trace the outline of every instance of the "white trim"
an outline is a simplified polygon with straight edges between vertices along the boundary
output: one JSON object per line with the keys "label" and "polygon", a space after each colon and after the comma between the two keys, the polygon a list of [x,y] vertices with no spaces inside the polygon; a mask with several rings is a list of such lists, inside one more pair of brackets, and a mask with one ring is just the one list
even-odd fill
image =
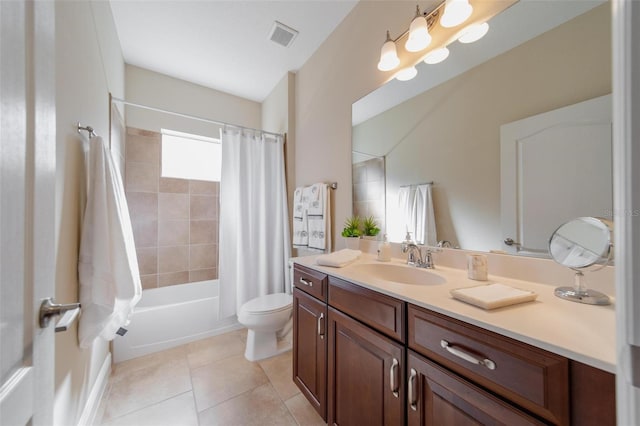
{"label": "white trim", "polygon": [[93,425],[95,422],[97,413],[99,408],[107,386],[111,371],[112,357],[111,353],[108,353],[102,365],[97,377],[78,422],[78,426]]}
{"label": "white trim", "polygon": [[630,425],[640,423],[640,390],[639,386],[640,367],[636,348],[640,345],[640,329],[638,325],[640,318],[640,265],[636,264],[640,252],[640,218],[635,213],[640,211],[640,171],[637,166],[640,162],[640,123],[637,119],[640,107],[640,2],[625,0],[613,0],[612,5],[613,53],[613,110],[614,210],[616,253],[616,291],[617,349],[616,397],[617,411],[617,424]]}

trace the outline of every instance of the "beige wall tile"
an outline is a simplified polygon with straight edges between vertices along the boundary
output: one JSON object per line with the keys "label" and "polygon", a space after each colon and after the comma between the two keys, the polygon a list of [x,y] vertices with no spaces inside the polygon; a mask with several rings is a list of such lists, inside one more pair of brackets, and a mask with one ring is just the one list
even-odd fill
{"label": "beige wall tile", "polygon": [[159,142],[161,139],[161,135],[159,132],[155,132],[150,130],[141,129],[133,127],[127,127],[127,135],[140,136],[148,137],[149,138],[154,138]]}
{"label": "beige wall tile", "polygon": [[188,271],[189,267],[189,246],[176,246],[158,247],[158,272],[161,273],[177,272]]}
{"label": "beige wall tile", "polygon": [[199,269],[193,270],[193,269],[189,271],[189,282],[196,282],[209,280],[213,280],[218,278],[218,268],[209,268],[207,269]]}
{"label": "beige wall tile", "polygon": [[158,275],[154,274],[150,274],[152,275],[142,275],[140,276],[142,289],[150,289],[157,288],[158,286]]}
{"label": "beige wall tile", "polygon": [[126,191],[135,192],[158,192],[159,169],[158,164],[126,161],[125,186]]}
{"label": "beige wall tile", "polygon": [[159,164],[160,158],[160,143],[157,138],[132,135],[128,135],[126,143],[126,158],[128,162],[141,162],[146,163]]}
{"label": "beige wall tile", "polygon": [[158,196],[158,216],[160,220],[189,220],[189,195],[185,194],[167,193],[160,193]]}
{"label": "beige wall tile", "polygon": [[203,245],[190,245],[189,265],[189,269],[202,269],[215,267],[217,264],[218,254],[217,249],[217,245],[213,244],[207,244]]}
{"label": "beige wall tile", "polygon": [[158,246],[166,246],[189,245],[189,234],[190,222],[186,220],[182,220],[178,221],[158,221]]}
{"label": "beige wall tile", "polygon": [[157,250],[154,246],[154,248],[140,248],[136,249],[137,257],[139,268],[140,274],[143,275],[156,274],[158,270],[158,255]]}
{"label": "beige wall tile", "polygon": [[218,197],[213,196],[199,195],[190,195],[191,220],[212,219],[218,219]]}
{"label": "beige wall tile", "polygon": [[181,179],[160,177],[159,186],[159,192],[172,193],[189,193],[189,180]]}
{"label": "beige wall tile", "polygon": [[158,245],[158,222],[155,220],[136,219],[132,218],[132,226],[134,237],[135,247],[154,247]]}
{"label": "beige wall tile", "polygon": [[190,223],[190,244],[210,244],[217,243],[218,227],[218,221],[210,220],[192,220]]}
{"label": "beige wall tile", "polygon": [[191,194],[198,194],[219,195],[219,182],[211,182],[205,181],[191,180],[189,186]]}
{"label": "beige wall tile", "polygon": [[181,271],[183,272],[163,273],[158,275],[158,287],[162,287],[167,286],[183,284],[189,281],[189,271]]}
{"label": "beige wall tile", "polygon": [[126,195],[127,202],[130,214],[132,220],[143,220],[141,219],[156,220],[158,217],[158,193],[134,192],[127,192]]}

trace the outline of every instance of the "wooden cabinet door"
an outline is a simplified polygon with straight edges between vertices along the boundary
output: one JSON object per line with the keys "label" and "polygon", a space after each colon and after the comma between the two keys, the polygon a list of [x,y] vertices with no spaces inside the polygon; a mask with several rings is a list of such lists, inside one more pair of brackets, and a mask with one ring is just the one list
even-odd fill
{"label": "wooden cabinet door", "polygon": [[408,384],[407,405],[407,426],[427,425],[431,426],[454,425],[458,426],[501,425],[515,426],[522,425],[542,425],[543,423],[494,396],[466,381],[452,372],[408,350],[407,363]]}
{"label": "wooden cabinet door", "polygon": [[405,347],[400,344],[330,307],[329,312],[329,340],[328,344],[329,364],[328,387],[329,391],[328,414],[328,424],[333,425],[349,426],[397,425],[404,425],[404,400],[405,396],[404,363]]}
{"label": "wooden cabinet door", "polygon": [[296,288],[293,293],[293,380],[301,391],[325,421],[327,417],[326,398],[327,394],[326,390],[327,380],[326,370],[327,364],[327,341],[326,334],[327,308],[326,304],[310,296]]}

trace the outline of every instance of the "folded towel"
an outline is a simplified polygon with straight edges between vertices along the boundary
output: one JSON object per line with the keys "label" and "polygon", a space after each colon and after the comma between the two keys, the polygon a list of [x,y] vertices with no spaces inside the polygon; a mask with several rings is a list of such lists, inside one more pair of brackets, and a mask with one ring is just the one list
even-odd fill
{"label": "folded towel", "polygon": [[[330,198],[327,184],[321,183],[312,185],[312,196],[309,203],[308,216],[309,248],[320,250],[330,250],[331,246]],[[318,204],[322,207],[318,211]],[[315,204],[315,207],[310,207]]]}
{"label": "folded towel", "polygon": [[360,250],[343,249],[329,254],[319,256],[316,260],[317,265],[326,266],[334,267],[338,268],[343,267],[353,262],[359,258],[362,253]]}
{"label": "folded towel", "polygon": [[303,219],[303,213],[305,208],[302,202],[302,196],[303,188],[299,187],[294,190],[293,205],[293,218]]}
{"label": "folded towel", "polygon": [[309,187],[307,202],[308,204],[308,212],[309,216],[324,216],[324,206],[327,193],[327,185],[323,183],[316,183]]}
{"label": "folded towel", "polygon": [[535,300],[537,296],[536,292],[522,290],[498,283],[483,285],[466,288],[455,289],[450,292],[454,298],[487,310],[511,305]]}
{"label": "folded towel", "polygon": [[308,246],[309,241],[308,224],[308,220],[306,210],[303,210],[301,218],[293,217],[293,246],[304,247]]}

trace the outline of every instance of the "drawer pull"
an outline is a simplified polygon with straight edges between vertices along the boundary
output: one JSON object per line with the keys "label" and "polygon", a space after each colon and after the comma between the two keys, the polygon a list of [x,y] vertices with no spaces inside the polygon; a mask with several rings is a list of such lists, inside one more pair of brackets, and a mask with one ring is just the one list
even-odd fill
{"label": "drawer pull", "polygon": [[411,367],[410,373],[408,391],[408,395],[410,407],[413,411],[417,411],[417,385],[416,387],[417,371]]}
{"label": "drawer pull", "polygon": [[319,318],[318,316],[317,325],[317,332],[321,339],[325,338],[324,337],[324,333],[322,329],[323,320],[324,318],[324,314],[322,313],[321,312]]}
{"label": "drawer pull", "polygon": [[390,370],[390,386],[393,396],[397,398],[399,396],[398,389],[399,387],[397,383],[396,376],[396,370],[398,369],[399,363],[397,359],[393,358],[392,364]]}
{"label": "drawer pull", "polygon": [[299,278],[299,282],[304,285],[311,287],[313,286],[313,282],[305,280],[306,279],[302,278],[303,277]]}
{"label": "drawer pull", "polygon": [[441,340],[441,346],[454,356],[461,358],[473,364],[484,366],[490,370],[495,370],[496,365],[493,361],[489,359],[485,359],[481,360],[468,353],[451,345],[446,340]]}

